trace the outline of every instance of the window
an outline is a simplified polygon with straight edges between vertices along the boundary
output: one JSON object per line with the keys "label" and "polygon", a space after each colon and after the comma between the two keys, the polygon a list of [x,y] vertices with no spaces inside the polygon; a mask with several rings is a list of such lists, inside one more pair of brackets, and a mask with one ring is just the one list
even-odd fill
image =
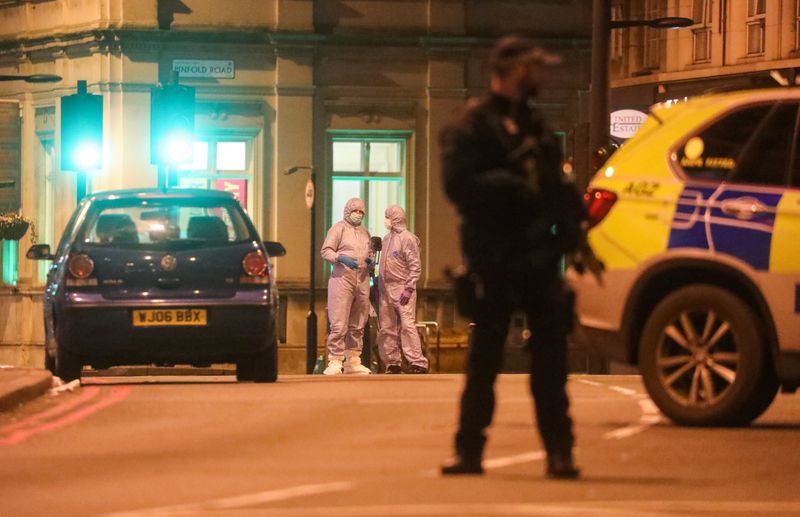
{"label": "window", "polygon": [[707,27],[693,30],[693,63],[702,63],[710,61],[711,57],[711,30]]}
{"label": "window", "polygon": [[[661,63],[662,46],[661,42],[665,31],[656,28],[644,27],[644,61],[643,65],[645,69],[654,70],[659,70]],[[667,0],[646,0],[645,5],[645,19],[655,19],[667,16]]]}
{"label": "window", "polygon": [[[623,35],[625,31],[619,30],[611,30],[611,46],[610,59],[615,60],[622,60],[624,53],[624,40]],[[611,19],[614,21],[623,20],[623,6],[618,4],[613,6],[612,7],[612,12]]]}
{"label": "window", "polygon": [[692,18],[696,24],[704,25],[707,21],[708,17],[708,0],[693,0],[693,9]]}
{"label": "window", "polygon": [[696,26],[693,30],[693,63],[702,63],[710,61],[711,57],[711,36],[710,15],[710,6],[708,0],[694,0],[693,5],[693,16]]}
{"label": "window", "polygon": [[2,240],[2,251],[3,263],[2,280],[3,284],[9,286],[14,286],[17,284],[18,274],[18,241],[14,240]]}
{"label": "window", "polygon": [[775,104],[754,106],[739,110],[725,117],[686,141],[677,154],[678,162],[686,174],[696,179],[754,184],[785,185],[789,158],[791,154],[791,141],[795,132],[798,110],[798,104]]}
{"label": "window", "polygon": [[246,241],[252,238],[241,213],[234,204],[202,199],[155,201],[143,202],[137,199],[119,201],[103,205],[98,212],[92,214],[83,231],[83,242],[101,247],[178,250],[194,249],[207,245],[221,245]]}
{"label": "window", "polygon": [[404,132],[379,132],[366,134],[336,131],[330,133],[330,151],[331,204],[330,220],[332,224],[341,219],[344,207],[348,199],[358,197],[364,200],[367,208],[364,224],[370,234],[380,236],[386,232],[383,223],[385,210],[389,205],[397,204],[406,208],[406,192],[407,143],[411,133]]}
{"label": "window", "polygon": [[231,192],[238,198],[243,208],[247,211],[251,211],[253,206],[253,139],[246,136],[233,135],[229,136],[219,135],[198,138],[194,143],[192,163],[179,166],[178,187],[185,188],[216,189]]}
{"label": "window", "polygon": [[789,158],[791,154],[791,142],[795,132],[798,108],[797,104],[776,104],[742,150],[739,163],[726,180],[736,183],[759,184],[785,186],[787,182],[786,177]]}
{"label": "window", "polygon": [[796,0],[795,3],[795,49],[800,51],[800,0]]}
{"label": "window", "polygon": [[[53,245],[56,239],[54,227],[55,223],[56,189],[55,185],[58,173],[54,169],[54,143],[52,138],[40,139],[36,167],[36,183],[39,187],[39,208],[37,229],[40,242]],[[38,261],[38,269],[37,280],[40,284],[45,282],[51,264],[46,261]]]}
{"label": "window", "polygon": [[765,43],[765,26],[766,0],[748,0],[748,11],[746,31],[747,37],[747,54],[752,55],[763,54]]}

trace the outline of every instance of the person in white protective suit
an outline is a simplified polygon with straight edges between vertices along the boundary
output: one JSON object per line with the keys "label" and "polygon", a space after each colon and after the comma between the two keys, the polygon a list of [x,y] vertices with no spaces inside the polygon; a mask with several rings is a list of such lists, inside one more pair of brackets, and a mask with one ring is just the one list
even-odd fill
{"label": "person in white protective suit", "polygon": [[407,373],[427,373],[429,364],[422,351],[420,339],[416,329],[416,285],[421,275],[420,242],[419,238],[407,229],[406,213],[399,205],[392,205],[386,209],[384,223],[389,233],[383,238],[379,268],[379,323],[378,346],[382,361],[386,366],[386,373],[396,374],[401,372],[402,356],[408,363]]}
{"label": "person in white protective suit", "polygon": [[358,198],[351,198],[345,205],[343,219],[332,226],[328,232],[321,250],[321,257],[333,265],[333,270],[328,283],[328,314],[330,329],[327,341],[327,366],[323,373],[327,375],[346,374],[371,374],[370,369],[361,364],[360,354],[362,350],[364,329],[368,318],[370,305],[369,296],[370,269],[373,265],[374,254],[370,248],[370,234],[362,224],[365,213],[365,202]]}

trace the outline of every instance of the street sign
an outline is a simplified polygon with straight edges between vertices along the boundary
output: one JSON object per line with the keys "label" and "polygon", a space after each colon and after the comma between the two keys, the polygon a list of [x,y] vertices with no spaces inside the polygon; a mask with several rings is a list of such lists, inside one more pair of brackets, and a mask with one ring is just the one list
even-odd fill
{"label": "street sign", "polygon": [[218,78],[231,79],[235,78],[235,65],[233,60],[208,60],[186,59],[174,59],[172,65],[172,70],[178,72],[181,78]]}

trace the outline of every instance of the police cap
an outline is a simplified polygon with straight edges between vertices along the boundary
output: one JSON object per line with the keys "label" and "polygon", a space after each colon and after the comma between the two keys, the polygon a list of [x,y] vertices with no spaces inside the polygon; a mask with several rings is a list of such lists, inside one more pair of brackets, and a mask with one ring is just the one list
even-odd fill
{"label": "police cap", "polygon": [[530,39],[524,36],[510,35],[502,38],[498,41],[491,52],[490,63],[494,69],[505,68],[515,63],[536,63],[545,66],[553,66],[562,63],[562,58],[557,54],[549,52],[537,45]]}

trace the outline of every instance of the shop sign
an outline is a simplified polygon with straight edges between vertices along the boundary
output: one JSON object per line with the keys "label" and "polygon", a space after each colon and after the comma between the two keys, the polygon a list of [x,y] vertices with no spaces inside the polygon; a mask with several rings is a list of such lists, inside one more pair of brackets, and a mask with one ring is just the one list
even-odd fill
{"label": "shop sign", "polygon": [[183,59],[175,59],[172,63],[172,70],[178,72],[180,78],[218,78],[233,79],[235,76],[235,64],[233,60],[205,60]]}
{"label": "shop sign", "polygon": [[635,134],[647,118],[647,114],[637,110],[628,109],[616,110],[610,114],[610,134],[614,137],[624,139],[629,139]]}
{"label": "shop sign", "polygon": [[216,179],[216,190],[219,190],[232,193],[238,200],[243,209],[247,211],[247,179]]}

